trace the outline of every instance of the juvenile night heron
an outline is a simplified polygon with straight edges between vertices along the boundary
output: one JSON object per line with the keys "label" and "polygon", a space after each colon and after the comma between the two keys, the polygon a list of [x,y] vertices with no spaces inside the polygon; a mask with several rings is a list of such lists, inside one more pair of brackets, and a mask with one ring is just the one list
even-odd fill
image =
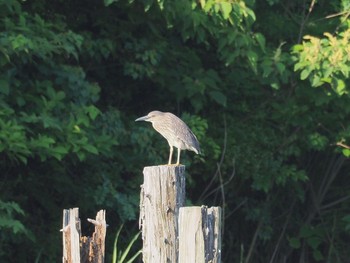
{"label": "juvenile night heron", "polygon": [[152,111],[148,115],[139,118],[134,121],[147,121],[152,123],[153,128],[163,136],[167,140],[170,147],[170,152],[168,164],[169,165],[171,164],[173,151],[173,147],[176,147],[178,150],[177,161],[176,165],[179,165],[180,161],[180,154],[181,150],[189,150],[193,151],[197,154],[201,153],[199,143],[196,137],[186,124],[179,118],[173,114],[168,112]]}

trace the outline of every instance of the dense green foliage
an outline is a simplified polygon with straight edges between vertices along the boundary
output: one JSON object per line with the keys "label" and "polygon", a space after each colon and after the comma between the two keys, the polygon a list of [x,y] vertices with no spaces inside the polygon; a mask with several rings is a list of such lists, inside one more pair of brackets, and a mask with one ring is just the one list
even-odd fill
{"label": "dense green foliage", "polygon": [[350,257],[347,247],[350,240],[349,160],[350,152],[350,20],[350,0],[261,0],[208,1],[204,0],[120,0],[54,1],[36,0],[30,1],[0,0],[0,262],[58,262],[62,256],[60,230],[62,208],[79,207],[82,217],[93,217],[99,208],[106,208],[109,227],[107,259],[111,261],[114,235],[122,222],[129,226],[123,242],[128,243],[137,232],[138,200],[143,166],[165,163],[169,150],[166,142],[146,124],[134,123],[134,119],[153,110],[169,111],[179,115],[187,122],[199,139],[203,153],[200,157],[188,152],[182,156],[187,172],[187,202],[199,205],[220,205],[224,207],[223,262],[346,262]]}

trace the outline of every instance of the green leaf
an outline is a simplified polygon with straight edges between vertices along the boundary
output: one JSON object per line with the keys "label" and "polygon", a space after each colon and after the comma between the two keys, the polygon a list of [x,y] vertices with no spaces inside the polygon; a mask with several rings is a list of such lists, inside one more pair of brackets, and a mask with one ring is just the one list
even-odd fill
{"label": "green leaf", "polygon": [[140,250],[125,263],[131,263],[135,261],[140,254],[142,254],[142,249]]}
{"label": "green leaf", "polygon": [[336,85],[335,89],[337,93],[337,94],[342,95],[347,93],[346,86],[343,80],[339,79],[337,80],[336,81]]}
{"label": "green leaf", "polygon": [[106,7],[110,5],[115,2],[118,2],[118,0],[104,0],[104,4]]}
{"label": "green leaf", "polygon": [[58,100],[63,100],[66,96],[65,92],[61,91],[58,91],[56,94],[56,95],[55,99]]}
{"label": "green leaf", "polygon": [[307,239],[307,241],[308,245],[314,249],[315,250],[317,249],[322,242],[323,241],[320,237],[316,236],[314,236]]}
{"label": "green leaf", "polygon": [[300,79],[303,80],[304,80],[310,75],[311,71],[309,68],[305,68],[304,71],[303,69],[300,75]]}
{"label": "green leaf", "polygon": [[229,2],[221,2],[220,4],[220,8],[223,15],[224,20],[225,19],[228,19],[230,16],[230,14],[232,10],[232,4]]}
{"label": "green leaf", "polygon": [[154,0],[144,0],[144,11],[147,12],[148,12],[151,7],[153,4]]}
{"label": "green leaf", "polygon": [[79,160],[81,161],[85,160],[86,156],[86,154],[84,152],[80,151],[79,151],[75,154],[77,154]]}
{"label": "green leaf", "polygon": [[26,103],[26,102],[22,96],[18,97],[17,96],[16,101],[17,105],[21,107],[25,105]]}
{"label": "green leaf", "polygon": [[88,145],[84,145],[83,148],[87,151],[94,154],[98,154],[98,151],[96,147],[90,144],[86,144]]}
{"label": "green leaf", "polygon": [[[347,215],[343,217],[342,220],[343,221],[345,222],[345,227],[343,228],[347,231],[350,231],[350,215]],[[349,156],[350,154],[350,149],[349,151]]]}
{"label": "green leaf", "polygon": [[81,129],[80,129],[79,125],[74,125],[73,128],[73,133],[77,133],[77,134],[81,133]]}
{"label": "green leaf", "polygon": [[280,89],[280,84],[277,82],[273,82],[269,85],[274,89],[276,90]]}
{"label": "green leaf", "polygon": [[8,80],[1,78],[0,79],[0,93],[5,94],[3,95],[8,95],[9,93],[9,85]]}
{"label": "green leaf", "polygon": [[56,146],[58,147],[55,147],[51,149],[51,153],[55,159],[56,158],[58,160],[62,160],[64,156],[68,153],[68,147],[60,146]]}
{"label": "green leaf", "polygon": [[92,120],[95,120],[98,115],[102,113],[101,112],[96,106],[92,105],[91,105],[87,107],[86,106],[86,111]]}
{"label": "green leaf", "polygon": [[305,67],[304,63],[299,62],[295,64],[294,67],[294,71],[299,71],[297,70],[301,69]]}
{"label": "green leaf", "polygon": [[54,128],[58,130],[62,130],[62,128],[59,121],[50,114],[44,113],[40,116],[40,118],[43,124],[44,128]]}
{"label": "green leaf", "polygon": [[328,142],[328,141],[327,137],[322,135],[318,133],[314,133],[310,135],[309,136],[309,141],[313,148],[317,150],[321,150],[325,148],[327,146]]}
{"label": "green leaf", "polygon": [[313,253],[313,258],[317,261],[319,261],[324,260],[324,256],[322,255],[321,251],[317,250],[313,250],[312,255]]}
{"label": "green leaf", "polygon": [[207,14],[209,12],[215,3],[215,0],[209,0],[205,2],[204,10]]}
{"label": "green leaf", "polygon": [[315,75],[312,79],[311,85],[314,87],[318,87],[322,85],[323,83],[323,82],[319,76]]}
{"label": "green leaf", "polygon": [[254,11],[252,9],[246,8],[246,10],[245,10],[248,16],[249,17],[250,17],[252,21],[250,22],[252,22],[256,21],[256,17]]}
{"label": "green leaf", "polygon": [[112,259],[112,263],[117,263],[118,253],[118,241],[120,233],[123,227],[123,223],[119,228],[116,234],[116,236],[114,240],[113,253]]}
{"label": "green leaf", "polygon": [[291,237],[293,238],[288,238],[289,244],[292,248],[296,249],[300,248],[301,244],[301,243],[299,238]]}
{"label": "green leaf", "polygon": [[343,149],[342,152],[344,156],[349,157],[350,157],[350,149]]}
{"label": "green leaf", "polygon": [[27,156],[25,156],[21,154],[17,154],[15,158],[16,159],[20,160],[20,161],[26,165],[28,160],[27,161]]}
{"label": "green leaf", "polygon": [[251,67],[254,73],[257,74],[257,66],[258,56],[256,52],[249,50],[247,53],[248,60]]}
{"label": "green leaf", "polygon": [[[138,232],[132,239],[128,244],[128,245],[124,252],[119,256],[118,255],[118,250],[119,250],[118,246],[118,242],[121,230],[122,230],[123,227],[123,223],[119,228],[116,234],[116,236],[114,242],[113,250],[112,263],[124,263],[124,262],[130,251],[133,245],[138,238],[141,232]],[[136,252],[126,263],[131,263],[141,254],[142,250],[140,250]],[[119,261],[118,259],[119,257]]]}
{"label": "green leaf", "polygon": [[226,107],[227,102],[227,98],[222,92],[218,91],[212,91],[210,92],[209,93],[210,97],[216,101],[218,103],[225,107]]}
{"label": "green leaf", "polygon": [[266,44],[266,40],[264,36],[260,33],[256,33],[254,36],[260,47],[263,52],[265,52]]}
{"label": "green leaf", "polygon": [[294,53],[303,51],[304,50],[304,46],[301,44],[296,44],[298,45],[294,45],[292,49],[292,50]]}
{"label": "green leaf", "polygon": [[[134,243],[138,238],[141,232],[138,232],[129,243],[127,247],[123,253],[120,260],[122,263],[125,260],[130,251],[130,250]],[[139,255],[139,252],[137,252],[136,255]],[[128,262],[130,262],[129,260]]]}
{"label": "green leaf", "polygon": [[23,210],[19,205],[19,204],[13,201],[8,202],[4,202],[0,200],[0,210],[7,210],[5,211],[9,214],[12,214],[12,211],[14,211],[19,214],[24,215],[24,211]]}
{"label": "green leaf", "polygon": [[40,135],[36,138],[31,140],[32,146],[33,147],[42,148],[46,148],[46,149],[50,148],[51,145],[55,143],[55,140],[51,137],[44,135],[42,135],[38,134]]}
{"label": "green leaf", "polygon": [[300,230],[300,237],[302,238],[306,238],[310,237],[314,235],[314,231],[313,231],[312,227],[311,227],[308,225],[303,225]]}
{"label": "green leaf", "polygon": [[278,71],[280,75],[283,75],[284,71],[285,73],[286,66],[282,63],[278,62],[277,64],[276,62],[276,66]]}

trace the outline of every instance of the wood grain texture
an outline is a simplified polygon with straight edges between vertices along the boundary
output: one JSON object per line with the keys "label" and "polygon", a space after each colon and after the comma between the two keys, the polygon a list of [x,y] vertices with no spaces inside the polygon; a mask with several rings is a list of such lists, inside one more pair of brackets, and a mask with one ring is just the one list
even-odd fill
{"label": "wood grain texture", "polygon": [[209,208],[205,206],[198,207],[192,206],[194,207],[181,207],[179,213],[179,263],[221,263],[221,207],[213,207]]}
{"label": "wood grain texture", "polygon": [[161,263],[174,263],[178,262],[178,222],[179,208],[184,205],[185,197],[185,166],[181,165],[178,166],[170,165],[145,167],[143,172],[144,176],[144,182],[141,187],[140,202],[140,214],[139,225],[142,229],[143,249],[143,262],[148,263],[160,262]]}

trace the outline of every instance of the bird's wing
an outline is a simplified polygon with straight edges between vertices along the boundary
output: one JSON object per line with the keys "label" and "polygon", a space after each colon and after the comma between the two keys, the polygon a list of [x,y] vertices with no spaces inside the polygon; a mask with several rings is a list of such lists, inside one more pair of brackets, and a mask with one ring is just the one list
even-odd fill
{"label": "bird's wing", "polygon": [[194,133],[190,130],[190,129],[182,120],[177,118],[178,119],[172,119],[171,121],[171,125],[169,125],[176,135],[176,137],[180,140],[190,149],[194,150],[194,151],[199,153],[200,152],[200,148],[198,140]]}

